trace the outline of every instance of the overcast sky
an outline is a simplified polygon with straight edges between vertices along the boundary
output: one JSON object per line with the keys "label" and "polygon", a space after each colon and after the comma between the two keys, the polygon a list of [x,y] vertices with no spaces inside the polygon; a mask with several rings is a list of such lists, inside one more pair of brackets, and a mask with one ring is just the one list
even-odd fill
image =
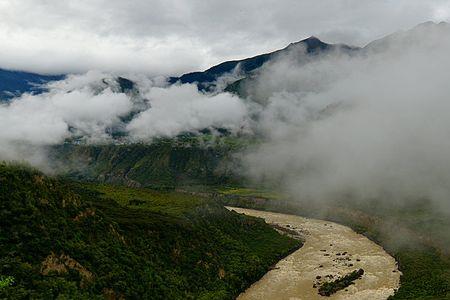
{"label": "overcast sky", "polygon": [[314,35],[327,42],[340,42],[360,46],[382,36],[401,29],[407,29],[425,21],[450,21],[450,0],[238,0],[51,0],[0,0],[0,67],[47,73],[83,72],[93,69],[120,72],[143,72],[150,75],[169,75],[203,69],[225,60],[242,58],[281,48],[292,42]]}

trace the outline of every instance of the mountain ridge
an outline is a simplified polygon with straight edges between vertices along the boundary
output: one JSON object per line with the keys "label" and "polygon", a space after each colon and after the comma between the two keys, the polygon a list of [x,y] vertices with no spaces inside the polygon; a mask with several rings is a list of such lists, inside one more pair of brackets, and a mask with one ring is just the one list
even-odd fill
{"label": "mountain ridge", "polygon": [[42,85],[51,81],[62,80],[66,75],[45,75],[23,71],[9,70],[0,68],[0,101],[7,101],[12,98],[20,95],[26,92],[33,93],[40,93],[46,90]]}
{"label": "mountain ridge", "polygon": [[169,77],[168,82],[171,84],[179,83],[184,84],[197,84],[200,91],[211,91],[216,87],[215,81],[224,75],[231,73],[239,67],[242,77],[232,82],[229,82],[224,91],[234,92],[240,81],[259,68],[265,63],[277,56],[290,50],[295,47],[306,46],[306,54],[315,54],[333,49],[339,48],[345,51],[361,51],[366,52],[370,50],[377,50],[377,48],[386,48],[387,44],[398,39],[401,41],[408,42],[408,36],[412,36],[416,34],[421,37],[425,38],[432,33],[440,31],[450,32],[450,24],[446,22],[438,22],[428,21],[417,25],[409,30],[402,31],[398,31],[371,42],[362,47],[356,47],[341,43],[331,44],[321,41],[318,37],[312,36],[300,41],[291,43],[287,46],[281,49],[243,59],[232,60],[223,62],[213,66],[203,71],[198,71],[186,73],[178,77]]}
{"label": "mountain ridge", "polygon": [[305,47],[306,53],[313,55],[322,51],[325,51],[333,49],[337,47],[342,47],[346,49],[354,49],[355,47],[342,44],[329,44],[322,41],[314,36],[310,36],[310,37],[300,41],[292,43],[281,49],[247,58],[222,62],[209,68],[204,71],[197,71],[184,74],[179,77],[170,77],[168,81],[171,84],[179,83],[184,84],[188,83],[191,84],[196,83],[199,89],[203,91],[210,91],[215,85],[214,83],[219,77],[232,72],[237,68],[241,69],[239,71],[246,75],[261,67],[263,64],[277,56],[290,50],[295,47]]}
{"label": "mountain ridge", "polygon": [[[412,42],[407,37],[417,33],[425,38],[429,34],[433,32],[443,31],[450,32],[450,24],[445,22],[435,22],[429,21],[417,25],[411,29],[402,31],[398,31],[375,40],[362,47],[356,47],[340,43],[333,44],[324,42],[315,36],[311,36],[305,39],[291,43],[284,48],[246,58],[226,61],[213,66],[203,71],[197,71],[185,73],[178,77],[168,77],[167,82],[170,84],[196,84],[200,91],[211,92],[217,90],[217,80],[225,75],[230,74],[237,78],[228,79],[223,90],[233,92],[239,84],[240,80],[244,79],[253,73],[267,62],[280,55],[298,47],[304,46],[307,54],[313,55],[338,48],[347,51],[377,51],[384,48],[391,43]],[[0,68],[0,101],[7,101],[14,97],[26,92],[33,93],[40,93],[46,90],[41,85],[51,81],[64,79],[65,75],[46,75],[22,71],[9,70]],[[130,81],[122,76],[118,78],[120,85],[124,84],[129,86],[126,90],[130,89]],[[237,75],[232,73],[237,71]]]}

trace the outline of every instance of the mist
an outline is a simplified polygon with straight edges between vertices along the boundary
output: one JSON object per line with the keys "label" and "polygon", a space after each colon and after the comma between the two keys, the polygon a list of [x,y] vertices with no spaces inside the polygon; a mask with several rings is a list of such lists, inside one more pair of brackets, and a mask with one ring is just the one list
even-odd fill
{"label": "mist", "polygon": [[225,93],[209,96],[199,93],[195,85],[180,85],[167,88],[153,88],[146,95],[151,101],[152,108],[139,114],[127,127],[132,137],[145,140],[157,136],[165,136],[172,137],[182,132],[195,132],[210,127],[225,128],[235,132],[239,131],[245,127],[245,121],[247,114],[247,109],[245,104],[238,97]]}
{"label": "mist", "polygon": [[300,53],[291,53],[264,66],[257,80],[248,85],[249,93],[266,106],[260,116],[260,131],[265,137],[265,142],[253,148],[244,155],[244,169],[248,176],[258,182],[275,183],[295,198],[310,201],[333,201],[341,197],[349,197],[363,201],[371,199],[406,205],[412,200],[424,198],[431,200],[435,207],[442,211],[450,212],[450,161],[448,157],[450,150],[450,87],[448,83],[450,66],[450,42],[448,24],[424,24],[409,32],[400,33],[369,45],[357,54],[339,52],[329,53],[304,65]]}

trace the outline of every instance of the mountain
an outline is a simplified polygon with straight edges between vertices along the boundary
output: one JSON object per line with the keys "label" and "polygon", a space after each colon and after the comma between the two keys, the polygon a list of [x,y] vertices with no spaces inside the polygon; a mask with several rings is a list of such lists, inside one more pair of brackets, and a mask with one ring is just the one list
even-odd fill
{"label": "mountain", "polygon": [[19,71],[15,71],[0,69],[0,101],[5,101],[22,94],[26,92],[31,93],[42,93],[45,89],[41,85],[52,81],[64,79],[64,75],[44,75]]}
{"label": "mountain", "polygon": [[[227,61],[212,67],[202,72],[194,72],[182,75],[181,77],[169,77],[169,83],[173,84],[179,82],[183,84],[188,83],[197,83],[199,90],[210,91],[215,89],[217,79],[225,75],[238,71],[238,79],[245,77],[262,66],[266,62],[295,48],[305,47],[306,53],[313,55],[339,47],[346,49],[354,49],[345,45],[334,45],[325,43],[315,37],[311,37],[304,40],[291,44],[284,48],[276,51],[240,60]],[[33,73],[0,69],[0,101],[4,101],[20,95],[26,92],[33,93],[40,93],[46,90],[41,85],[49,82],[63,79],[65,75],[44,75]],[[134,89],[134,82],[120,76],[117,80],[121,90],[120,92],[126,92]],[[233,80],[228,83],[232,83],[237,80]]]}
{"label": "mountain", "polygon": [[[196,83],[200,91],[210,91],[223,90],[241,95],[247,97],[245,85],[253,78],[257,77],[258,70],[266,63],[282,55],[288,54],[293,51],[306,49],[303,51],[298,51],[298,53],[313,56],[326,53],[333,50],[339,50],[351,54],[357,53],[370,55],[372,53],[386,50],[389,47],[396,47],[398,51],[402,51],[407,47],[419,43],[429,47],[438,46],[437,43],[446,41],[439,41],[439,37],[447,35],[450,40],[450,24],[443,22],[438,23],[430,22],[425,22],[409,30],[397,32],[374,41],[362,48],[341,44],[329,44],[324,42],[313,36],[295,43],[293,43],[282,49],[272,52],[240,60],[227,61],[212,67],[202,72],[194,72],[185,74],[179,77],[169,77],[169,83]],[[218,86],[217,80],[223,76],[227,81],[222,86]]]}
{"label": "mountain", "polygon": [[[356,52],[367,53],[381,51],[390,45],[395,44],[400,50],[410,44],[419,42],[424,43],[431,40],[438,35],[450,33],[450,25],[445,22],[436,23],[432,22],[425,22],[409,30],[397,32],[372,42],[362,48],[350,46],[343,44],[328,44],[313,36],[303,40],[293,43],[282,49],[248,58],[223,62],[204,71],[193,72],[185,74],[179,77],[168,77],[169,84],[182,83],[180,84],[192,83],[197,84],[199,90],[209,92],[207,91],[224,90],[240,94],[242,91],[243,79],[250,77],[255,74],[260,67],[277,57],[299,49],[306,49],[302,52],[312,56],[338,49],[350,53]],[[55,75],[51,76],[25,72],[0,69],[0,101],[7,100],[26,92],[39,93],[45,90],[40,85],[51,81],[64,79],[64,75]],[[117,80],[122,92],[134,90],[134,83],[126,78],[119,77]],[[229,75],[225,82],[219,87],[217,81],[220,77],[225,77]],[[416,39],[420,36],[420,40]]]}
{"label": "mountain", "polygon": [[347,50],[352,50],[357,48],[345,45],[328,44],[313,36],[295,43],[293,43],[282,49],[272,52],[240,60],[227,61],[212,67],[202,72],[194,72],[185,74],[180,77],[169,77],[169,83],[173,84],[178,82],[183,84],[188,83],[196,83],[200,91],[201,90],[208,91],[213,90],[216,86],[215,82],[219,78],[225,75],[230,74],[236,71],[241,78],[248,76],[252,72],[258,69],[265,63],[280,55],[282,55],[294,49],[304,48],[306,53],[310,55],[315,55],[332,50],[332,49],[341,48]]}

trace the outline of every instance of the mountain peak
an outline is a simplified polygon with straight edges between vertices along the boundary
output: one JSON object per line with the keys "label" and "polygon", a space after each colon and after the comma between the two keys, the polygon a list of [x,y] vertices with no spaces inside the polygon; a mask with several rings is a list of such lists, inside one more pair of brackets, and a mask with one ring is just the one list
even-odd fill
{"label": "mountain peak", "polygon": [[442,21],[438,23],[438,22],[431,21],[428,21],[421,23],[414,27],[417,28],[430,27],[447,26],[450,24],[448,22]]}
{"label": "mountain peak", "polygon": [[318,51],[327,49],[332,45],[325,43],[318,38],[314,36],[311,36],[307,38],[297,42],[289,44],[285,49],[288,49],[293,48],[299,46],[306,46],[306,50],[308,53],[312,53]]}
{"label": "mountain peak", "polygon": [[290,43],[288,47],[292,45],[305,44],[316,44],[323,43],[320,39],[314,36],[311,36],[307,38],[296,42]]}
{"label": "mountain peak", "polygon": [[305,38],[305,42],[306,40],[311,41],[322,41],[320,39],[315,36],[311,36],[306,39]]}

